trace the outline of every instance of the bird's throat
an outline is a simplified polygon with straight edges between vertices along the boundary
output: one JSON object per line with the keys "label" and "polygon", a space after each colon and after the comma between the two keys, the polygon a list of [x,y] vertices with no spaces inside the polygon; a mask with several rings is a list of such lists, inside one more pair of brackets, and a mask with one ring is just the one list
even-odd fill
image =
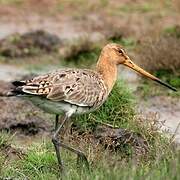
{"label": "bird's throat", "polygon": [[105,85],[107,86],[108,92],[112,92],[111,91],[117,79],[117,65],[112,63],[108,58],[109,57],[100,56],[100,57],[97,64],[97,72],[101,74],[103,78]]}

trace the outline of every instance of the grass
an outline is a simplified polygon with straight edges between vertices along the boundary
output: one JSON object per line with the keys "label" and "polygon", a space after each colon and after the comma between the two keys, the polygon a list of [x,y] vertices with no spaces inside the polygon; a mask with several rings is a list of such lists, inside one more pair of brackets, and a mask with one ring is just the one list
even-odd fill
{"label": "grass", "polygon": [[64,48],[60,49],[60,51],[59,52],[62,60],[62,65],[73,67],[77,67],[84,68],[90,67],[94,64],[95,64],[99,56],[101,50],[100,45],[100,43],[95,43],[89,40],[88,37],[83,37],[85,38],[80,38],[75,41],[71,42],[68,42]]}
{"label": "grass", "polygon": [[165,28],[164,33],[166,35],[175,36],[173,37],[180,38],[180,26],[176,25],[174,26],[172,26]]}
{"label": "grass", "polygon": [[[83,138],[72,144],[81,146],[80,148],[84,147],[83,152],[84,150],[90,159],[91,167],[90,173],[85,170],[81,171],[76,165],[75,160],[75,156],[65,151],[61,152],[63,157],[67,172],[65,179],[98,179],[152,179],[178,179],[178,170],[180,167],[180,154],[177,150],[173,149],[174,146],[170,140],[165,137],[164,134],[159,132],[157,121],[152,117],[147,121],[136,117],[135,106],[135,99],[130,91],[126,88],[124,83],[120,81],[116,85],[113,90],[113,91],[108,100],[99,110],[88,115],[77,116],[73,118],[74,127],[83,133],[84,132],[93,132],[96,128],[98,124],[110,124],[117,127],[128,129],[141,135],[147,143],[148,151],[142,156],[137,161],[131,152],[132,146],[127,143],[120,145],[121,148],[116,152],[105,150],[102,145],[97,152],[98,146],[94,146]],[[39,180],[43,179],[52,180],[58,179],[60,175],[58,169],[57,163],[53,146],[49,139],[44,139],[44,141],[34,144],[28,148],[26,154],[21,159],[11,160],[5,159],[4,155],[0,155],[0,170],[0,177],[3,178],[7,177],[11,178]],[[2,134],[0,136],[0,144],[8,143],[7,137]],[[71,144],[71,140],[67,140]]]}
{"label": "grass", "polygon": [[[158,164],[157,162],[152,165],[147,166],[141,165],[137,166],[132,162],[127,163],[123,162],[114,164],[111,168],[107,163],[106,159],[101,159],[103,160],[97,163],[89,173],[85,171],[81,174],[79,170],[75,168],[73,169],[69,169],[65,179],[71,179],[75,180],[82,179],[122,179],[144,179],[144,178],[148,179],[152,179],[154,178],[159,180],[164,178],[167,179],[178,179],[178,170],[180,167],[180,163],[179,154],[177,153],[172,156],[164,157],[158,160]],[[58,179],[58,171],[56,166],[54,165],[56,162],[52,155],[43,150],[42,154],[39,154],[39,150],[37,153],[33,147],[26,158],[20,162],[16,163],[16,168],[12,167],[9,167],[9,171],[6,172],[4,177],[10,177],[22,179],[27,178],[34,180],[39,179],[41,180]],[[113,161],[117,161],[118,156],[113,156],[112,159]],[[56,167],[55,169],[52,167]]]}
{"label": "grass", "polygon": [[119,10],[119,11],[127,13],[131,13],[129,12],[133,13],[131,12],[145,13],[153,11],[155,8],[154,9],[153,4],[149,3],[143,3],[141,4],[132,4],[129,6],[130,5],[125,5],[118,8]]}
{"label": "grass", "polygon": [[75,123],[78,127],[78,129],[82,129],[86,130],[90,128],[90,129],[94,129],[98,123],[104,124],[105,123],[110,124],[115,127],[128,128],[129,124],[131,123],[127,123],[132,120],[135,113],[134,107],[135,101],[130,91],[127,89],[122,81],[119,81],[115,86],[111,94],[106,103],[102,106],[96,111],[89,114],[82,115],[78,116],[75,117]]}

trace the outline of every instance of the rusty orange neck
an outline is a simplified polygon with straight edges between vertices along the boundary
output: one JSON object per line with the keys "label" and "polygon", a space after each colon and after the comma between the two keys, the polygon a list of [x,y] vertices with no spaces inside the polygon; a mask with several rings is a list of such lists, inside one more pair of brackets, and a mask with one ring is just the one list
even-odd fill
{"label": "rusty orange neck", "polygon": [[101,54],[98,61],[96,69],[97,69],[97,72],[101,74],[103,78],[104,82],[107,87],[109,93],[111,91],[117,79],[117,65],[112,63],[110,60],[110,57],[106,56],[105,54]]}

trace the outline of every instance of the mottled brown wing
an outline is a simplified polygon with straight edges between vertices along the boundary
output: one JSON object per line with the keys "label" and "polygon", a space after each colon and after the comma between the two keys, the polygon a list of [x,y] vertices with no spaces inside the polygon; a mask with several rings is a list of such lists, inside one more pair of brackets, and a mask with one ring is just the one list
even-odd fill
{"label": "mottled brown wing", "polygon": [[31,80],[26,81],[26,84],[22,87],[22,91],[26,93],[36,95],[43,96],[53,101],[64,101],[81,106],[96,106],[104,100],[106,92],[106,89],[101,79],[98,74],[97,74],[93,71],[88,70],[68,69],[66,70],[59,70],[48,74],[43,76],[39,76],[34,78]]}
{"label": "mottled brown wing", "polygon": [[66,70],[66,72],[63,77],[58,76],[54,79],[54,84],[52,89],[48,95],[47,98],[52,100],[55,101],[61,101],[61,93],[63,92],[64,97],[63,101],[64,101],[81,106],[95,106],[99,103],[103,101],[105,97],[106,91],[105,87],[99,75],[92,71],[86,70]]}
{"label": "mottled brown wing", "polygon": [[[16,85],[16,87],[15,91],[19,90],[25,93],[26,94],[33,95],[42,96],[46,97],[49,94],[53,87],[53,81],[54,77],[58,74],[55,72],[53,72],[45,75],[41,75],[34,78],[32,78],[34,79],[18,82],[22,84],[20,86]],[[61,99],[63,100],[64,96],[63,90],[60,94],[60,90],[59,92],[59,97],[61,94]]]}

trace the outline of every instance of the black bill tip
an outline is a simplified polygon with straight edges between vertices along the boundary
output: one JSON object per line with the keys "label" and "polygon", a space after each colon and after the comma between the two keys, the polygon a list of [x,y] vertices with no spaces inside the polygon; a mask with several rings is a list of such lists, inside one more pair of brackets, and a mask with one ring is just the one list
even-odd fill
{"label": "black bill tip", "polygon": [[177,91],[177,89],[168,84],[164,82],[159,79],[155,79],[156,82],[160,83],[160,84],[165,86],[174,91]]}

